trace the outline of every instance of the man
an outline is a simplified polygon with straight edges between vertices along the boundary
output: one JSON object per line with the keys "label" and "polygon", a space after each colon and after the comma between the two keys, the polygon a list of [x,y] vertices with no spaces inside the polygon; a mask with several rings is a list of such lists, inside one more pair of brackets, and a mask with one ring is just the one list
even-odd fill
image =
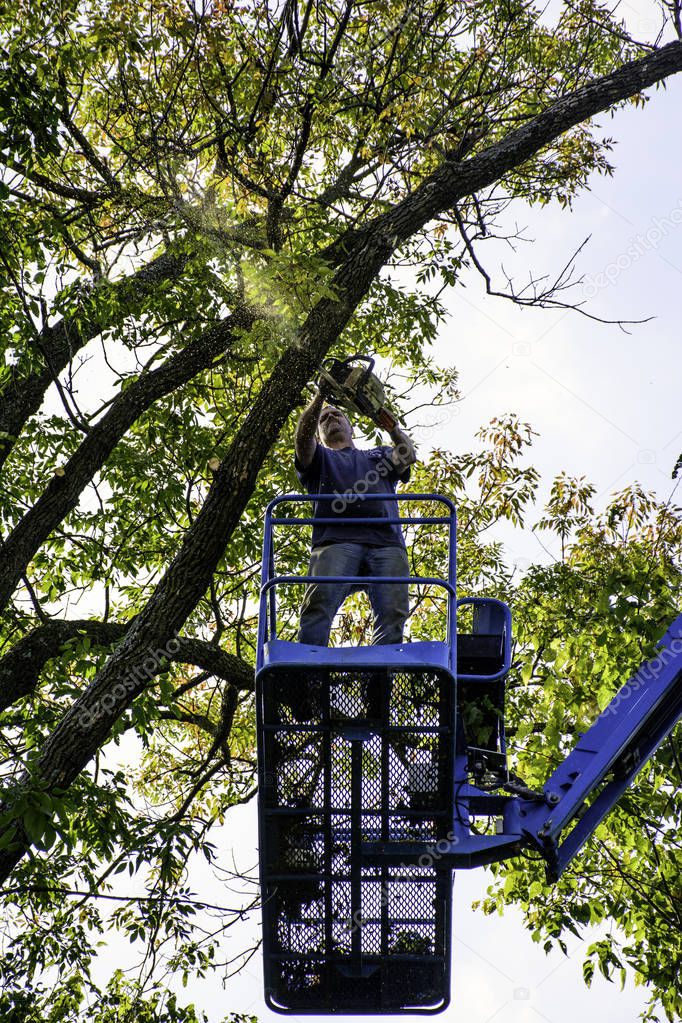
{"label": "man", "polygon": [[[359,450],[354,444],[352,427],[346,416],[332,405],[324,406],[325,392],[319,389],[301,416],[295,431],[295,464],[298,476],[309,493],[332,493],[338,496],[332,501],[318,503],[314,517],[337,518],[339,524],[313,525],[312,548],[308,574],[314,576],[408,576],[409,568],[403,535],[399,525],[381,524],[381,518],[398,518],[398,502],[358,500],[358,495],[367,493],[394,494],[397,481],[408,482],[411,465],[417,460],[414,447],[409,437],[397,427],[389,433],[394,445]],[[327,646],[334,616],[351,590],[350,584],[309,584],[304,597],[300,619],[299,642]],[[392,644],[402,642],[404,624],[409,612],[408,583],[371,585],[368,581],[367,589],[374,617],[373,644]],[[377,520],[376,524],[354,524],[354,518],[371,517]]]}

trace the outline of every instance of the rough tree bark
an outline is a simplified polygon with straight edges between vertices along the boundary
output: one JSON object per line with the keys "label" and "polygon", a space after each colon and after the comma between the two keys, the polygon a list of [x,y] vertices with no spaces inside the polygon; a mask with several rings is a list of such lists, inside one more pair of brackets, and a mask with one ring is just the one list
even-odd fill
{"label": "rough tree bark", "polygon": [[[6,655],[0,659],[0,712],[36,690],[42,672],[48,662],[59,655],[67,642],[86,636],[94,646],[108,647],[122,640],[132,622],[105,622],[94,619],[72,619],[68,620],[52,620],[44,623],[18,641]],[[168,658],[175,662],[194,665],[228,682],[237,690],[247,691],[253,688],[253,669],[248,663],[212,643],[188,637],[179,637]]]}

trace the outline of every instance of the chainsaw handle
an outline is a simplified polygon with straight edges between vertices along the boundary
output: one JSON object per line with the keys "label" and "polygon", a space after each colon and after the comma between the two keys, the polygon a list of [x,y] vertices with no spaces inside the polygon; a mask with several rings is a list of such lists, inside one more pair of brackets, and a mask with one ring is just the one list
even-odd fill
{"label": "chainsaw handle", "polygon": [[[355,354],[356,355],[349,356],[342,360],[338,360],[343,365],[350,365],[356,362],[360,361],[368,363],[368,370],[370,373],[373,369],[375,364],[375,359],[372,357],[367,355]],[[329,360],[332,361],[338,361],[336,360]]]}
{"label": "chainsaw handle", "polygon": [[331,359],[327,361],[338,366],[350,367],[355,363],[362,362],[367,364],[361,379],[363,384],[373,372],[375,360],[372,356],[356,354],[356,355],[349,356],[342,360]]}

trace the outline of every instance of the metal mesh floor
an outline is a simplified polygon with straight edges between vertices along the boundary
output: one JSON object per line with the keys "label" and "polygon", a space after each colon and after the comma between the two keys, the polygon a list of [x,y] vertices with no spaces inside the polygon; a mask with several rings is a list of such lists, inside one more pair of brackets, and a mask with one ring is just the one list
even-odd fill
{"label": "metal mesh floor", "polygon": [[434,1010],[448,1002],[452,873],[430,857],[416,866],[364,866],[361,853],[362,842],[383,840],[436,842],[447,837],[452,822],[453,680],[446,672],[356,672],[271,669],[259,678],[259,726],[261,733],[260,815],[266,996],[271,1008],[303,1012],[388,1013]]}

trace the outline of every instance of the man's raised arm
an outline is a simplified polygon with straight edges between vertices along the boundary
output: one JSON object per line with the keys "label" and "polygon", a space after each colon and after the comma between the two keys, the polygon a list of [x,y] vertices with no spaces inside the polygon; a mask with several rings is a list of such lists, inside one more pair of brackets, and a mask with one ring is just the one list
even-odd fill
{"label": "man's raised arm", "polygon": [[391,461],[398,471],[402,472],[417,461],[417,456],[415,447],[410,437],[397,425],[389,432],[389,434],[394,445],[391,452]]}
{"label": "man's raised arm", "polygon": [[303,411],[299,419],[295,430],[294,441],[296,458],[300,466],[305,469],[309,467],[314,457],[317,441],[315,436],[324,399],[324,395],[318,390],[313,398]]}

